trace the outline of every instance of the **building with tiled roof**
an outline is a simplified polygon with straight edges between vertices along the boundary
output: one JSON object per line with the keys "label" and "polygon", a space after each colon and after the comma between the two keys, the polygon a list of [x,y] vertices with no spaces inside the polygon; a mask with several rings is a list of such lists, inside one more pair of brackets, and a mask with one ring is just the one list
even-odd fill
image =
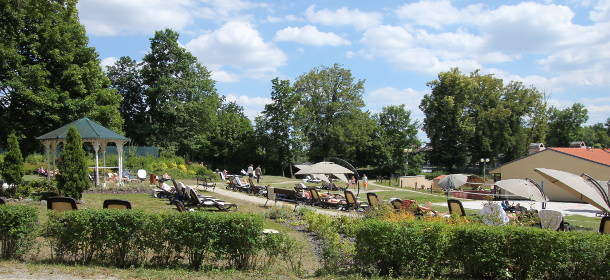
{"label": "building with tiled roof", "polygon": [[[569,148],[553,147],[547,148],[539,143],[532,145],[528,156],[505,164],[490,171],[496,180],[531,178],[540,184],[544,183],[544,191],[551,201],[565,201],[582,202],[579,199],[550,182],[534,171],[534,168],[546,168],[559,170],[579,175],[585,173],[599,181],[608,181],[610,178],[610,150],[589,148],[582,142],[574,142]],[[608,187],[605,183],[603,187]]]}

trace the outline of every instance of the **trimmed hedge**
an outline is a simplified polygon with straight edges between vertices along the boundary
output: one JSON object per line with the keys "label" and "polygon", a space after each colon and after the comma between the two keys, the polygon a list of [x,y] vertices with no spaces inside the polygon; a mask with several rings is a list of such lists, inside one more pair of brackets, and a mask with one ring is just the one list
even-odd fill
{"label": "trimmed hedge", "polygon": [[370,220],[361,224],[356,231],[356,252],[355,258],[356,266],[365,274],[422,277],[456,276],[461,277],[507,279],[603,279],[610,275],[610,236],[591,232],[555,232],[536,228],[512,226],[492,227],[478,224],[450,225],[443,223],[412,221],[398,223],[375,220]]}
{"label": "trimmed hedge", "polygon": [[38,209],[32,207],[17,205],[0,205],[0,250],[2,259],[20,258],[32,247],[33,242],[37,235],[36,231],[38,227]]}
{"label": "trimmed hedge", "polygon": [[254,257],[261,249],[262,218],[256,215],[245,213],[171,212],[167,213],[153,213],[138,211],[119,211],[111,209],[94,210],[87,209],[78,211],[50,212],[49,220],[46,226],[45,236],[50,240],[56,260],[67,262],[84,263],[94,263],[124,267],[149,265],[171,267],[183,265],[185,259],[190,267],[199,269],[205,265],[212,266],[223,264],[230,268],[241,269],[250,268]]}

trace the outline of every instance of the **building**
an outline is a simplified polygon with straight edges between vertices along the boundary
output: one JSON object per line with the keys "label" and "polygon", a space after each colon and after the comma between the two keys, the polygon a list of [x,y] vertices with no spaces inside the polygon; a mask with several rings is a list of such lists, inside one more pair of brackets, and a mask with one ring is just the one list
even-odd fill
{"label": "building", "polygon": [[490,174],[497,180],[512,179],[521,179],[530,178],[537,182],[541,185],[544,184],[544,191],[551,201],[583,202],[554,184],[553,184],[534,171],[535,168],[546,168],[559,170],[579,175],[585,173],[599,181],[608,181],[610,178],[610,150],[588,148],[584,142],[574,142],[567,148],[557,148],[553,147],[547,148],[541,143],[533,143],[529,149],[530,154],[525,157],[505,164],[490,171]]}

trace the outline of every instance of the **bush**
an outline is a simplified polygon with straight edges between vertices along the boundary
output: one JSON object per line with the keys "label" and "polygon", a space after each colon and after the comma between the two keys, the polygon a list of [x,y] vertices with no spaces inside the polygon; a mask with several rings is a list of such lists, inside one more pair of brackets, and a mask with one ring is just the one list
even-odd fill
{"label": "bush", "polygon": [[230,268],[243,269],[251,268],[252,261],[261,248],[262,218],[255,215],[244,213],[175,212],[167,213],[148,213],[140,211],[104,209],[96,210],[87,209],[76,211],[58,212],[50,211],[45,233],[52,246],[54,259],[59,261],[81,263],[96,263],[121,267],[141,266],[149,262],[154,265],[178,266],[183,256],[188,262],[189,267],[199,269],[206,265],[210,266],[220,263],[227,264]]}
{"label": "bush", "polygon": [[0,205],[0,250],[2,259],[20,258],[30,249],[36,236],[38,217],[38,210],[32,207],[17,205]]}
{"label": "bush", "polygon": [[589,232],[553,232],[537,228],[510,226],[495,227],[476,224],[468,224],[454,225],[417,221],[394,223],[388,221],[370,220],[363,223],[357,230],[355,262],[363,274],[403,276],[411,276],[424,278],[451,277],[511,279],[602,279],[610,273],[609,263],[610,255],[610,236]]}
{"label": "bush", "polygon": [[303,245],[295,239],[285,233],[271,233],[263,236],[262,244],[262,248],[265,254],[264,255],[266,258],[262,264],[262,267],[267,268],[271,266],[278,261],[283,260],[288,264],[292,272],[298,275],[302,274],[302,263],[300,255],[302,251]]}

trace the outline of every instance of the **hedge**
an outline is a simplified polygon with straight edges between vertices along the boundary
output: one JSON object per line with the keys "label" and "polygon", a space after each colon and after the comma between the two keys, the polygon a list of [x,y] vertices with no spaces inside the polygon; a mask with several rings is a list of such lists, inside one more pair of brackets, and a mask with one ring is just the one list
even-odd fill
{"label": "hedge", "polygon": [[476,224],[458,225],[448,225],[444,223],[413,221],[399,223],[375,220],[367,220],[356,229],[356,251],[355,258],[356,266],[362,274],[422,277],[426,278],[451,276],[473,278],[518,279],[606,279],[610,273],[610,236],[591,232],[555,232],[537,228],[510,226],[494,227]]}
{"label": "hedge", "polygon": [[160,265],[172,267],[183,265],[185,260],[190,267],[198,269],[204,266],[212,266],[225,265],[230,268],[246,269],[251,267],[251,261],[262,248],[261,237],[263,225],[262,218],[254,214],[242,213],[173,212],[165,213],[153,213],[138,211],[124,211],[109,209],[87,209],[78,211],[50,212],[49,220],[46,226],[45,236],[49,239],[53,249],[53,258],[57,261],[79,263],[94,263],[122,267],[152,265],[157,267]]}
{"label": "hedge", "polygon": [[33,207],[18,205],[0,205],[0,248],[2,259],[20,258],[31,248],[34,240],[37,236],[36,232],[38,223],[38,210]]}

